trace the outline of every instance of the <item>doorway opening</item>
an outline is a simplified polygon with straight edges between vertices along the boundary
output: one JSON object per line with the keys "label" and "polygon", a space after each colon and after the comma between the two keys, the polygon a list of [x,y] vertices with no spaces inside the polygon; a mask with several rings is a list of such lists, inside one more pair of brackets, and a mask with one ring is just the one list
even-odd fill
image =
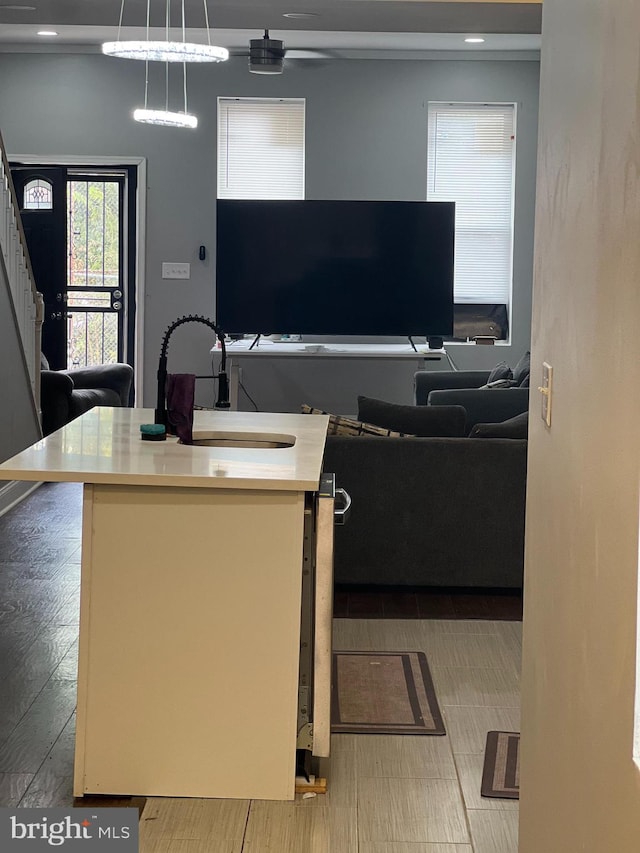
{"label": "doorway opening", "polygon": [[[30,158],[12,158],[11,169],[37,286],[45,301],[42,349],[52,369],[71,369],[105,363],[125,362],[134,367],[137,381],[143,371],[136,370],[137,355],[142,352],[142,290],[144,206],[144,160],[126,163],[109,162],[87,163],[74,162],[50,164]],[[141,386],[136,381],[136,397],[141,400]]]}

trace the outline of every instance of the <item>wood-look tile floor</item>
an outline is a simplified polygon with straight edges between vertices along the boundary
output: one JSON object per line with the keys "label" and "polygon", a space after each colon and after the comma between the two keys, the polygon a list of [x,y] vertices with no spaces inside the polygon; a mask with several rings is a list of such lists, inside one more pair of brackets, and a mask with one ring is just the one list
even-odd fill
{"label": "wood-look tile floor", "polygon": [[[329,793],[311,799],[282,802],[148,798],[140,823],[140,853],[433,853],[517,853],[518,802],[483,799],[479,794],[484,740],[489,729],[519,730],[519,678],[521,647],[521,622],[506,620],[502,611],[493,619],[465,619],[441,607],[443,600],[436,607],[453,618],[421,618],[411,611],[405,618],[390,618],[391,601],[383,618],[337,618],[334,623],[334,644],[337,649],[420,650],[427,654],[447,730],[446,737],[333,735],[331,761],[320,769],[329,779]],[[79,580],[81,491],[75,484],[46,484],[0,520],[0,806],[42,806],[71,805]]]}

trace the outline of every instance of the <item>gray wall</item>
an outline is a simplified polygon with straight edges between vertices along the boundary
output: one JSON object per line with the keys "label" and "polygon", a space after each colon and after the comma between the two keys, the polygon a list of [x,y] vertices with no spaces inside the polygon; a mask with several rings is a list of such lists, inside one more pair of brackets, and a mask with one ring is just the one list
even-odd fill
{"label": "gray wall", "polygon": [[[306,193],[308,198],[424,200],[426,190],[426,107],[428,100],[515,101],[518,105],[516,213],[512,339],[509,348],[458,346],[452,354],[459,367],[488,366],[504,358],[512,364],[529,348],[539,65],[536,61],[388,60],[341,60],[292,63],[282,76],[273,79],[248,73],[245,59],[236,58],[221,66],[189,67],[189,108],[200,117],[197,131],[142,126],[131,119],[131,111],[144,102],[144,64],[89,54],[0,54],[0,126],[11,155],[145,156],[148,163],[144,363],[145,405],[153,404],[157,355],[164,328],[183,313],[214,314],[216,159],[216,96],[306,97]],[[179,329],[172,340],[168,369],[207,372],[210,367],[208,353],[212,340],[207,328],[193,325]],[[191,281],[171,282],[161,280],[161,261],[191,261]],[[163,83],[152,77],[149,106],[164,104]],[[199,261],[196,254],[200,243],[210,249],[206,262]]]}
{"label": "gray wall", "polygon": [[[2,397],[0,408],[0,463],[29,446],[40,438],[40,431],[31,393],[30,383],[14,318],[10,293],[6,277],[4,263],[0,257],[0,386]],[[5,484],[0,482],[0,488]]]}

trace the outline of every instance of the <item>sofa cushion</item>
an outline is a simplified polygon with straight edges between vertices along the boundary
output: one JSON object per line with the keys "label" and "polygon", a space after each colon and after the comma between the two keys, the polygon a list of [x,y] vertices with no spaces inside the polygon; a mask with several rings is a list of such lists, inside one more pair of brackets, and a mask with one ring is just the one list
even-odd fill
{"label": "sofa cushion", "polygon": [[530,353],[528,350],[520,359],[513,370],[513,378],[518,386],[525,387],[524,380],[529,378],[530,370]]}
{"label": "sofa cushion", "polygon": [[396,404],[373,398],[358,395],[358,420],[401,433],[424,437],[464,437],[466,422],[466,412],[462,406],[453,406],[431,407]]}
{"label": "sofa cushion", "polygon": [[528,434],[529,412],[524,412],[505,421],[498,423],[480,423],[475,425],[470,432],[469,437],[474,438],[503,438],[524,439],[528,439]]}
{"label": "sofa cushion", "polygon": [[491,371],[486,384],[490,384],[498,380],[512,380],[514,377],[511,369],[506,362],[502,361],[497,364]]}
{"label": "sofa cushion", "polygon": [[118,407],[121,405],[119,394],[111,389],[103,388],[105,389],[76,389],[73,391],[69,405],[69,414],[71,419],[78,417],[96,406]]}
{"label": "sofa cushion", "polygon": [[301,413],[315,415],[320,414],[329,416],[328,435],[352,436],[404,437],[407,434],[392,430],[339,415],[335,415],[319,409],[303,404],[301,407]]}

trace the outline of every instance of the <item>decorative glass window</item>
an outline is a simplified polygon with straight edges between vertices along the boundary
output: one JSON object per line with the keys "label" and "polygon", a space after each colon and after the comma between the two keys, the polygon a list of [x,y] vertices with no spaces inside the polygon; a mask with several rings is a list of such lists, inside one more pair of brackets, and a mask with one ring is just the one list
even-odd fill
{"label": "decorative glass window", "polygon": [[305,99],[218,98],[218,169],[217,194],[219,199],[304,199],[305,137]]}
{"label": "decorative glass window", "polygon": [[41,178],[37,178],[28,182],[24,187],[23,206],[23,210],[51,210],[53,207],[53,188],[50,182]]}

